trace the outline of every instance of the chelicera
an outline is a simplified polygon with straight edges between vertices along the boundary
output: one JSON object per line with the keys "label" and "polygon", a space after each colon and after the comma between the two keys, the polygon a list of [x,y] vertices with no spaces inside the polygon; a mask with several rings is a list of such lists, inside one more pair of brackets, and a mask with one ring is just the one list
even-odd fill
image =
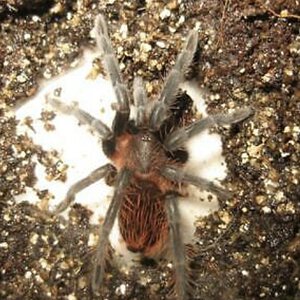
{"label": "chelicera", "polygon": [[167,252],[171,253],[175,275],[175,291],[177,299],[187,299],[189,293],[185,254],[185,247],[183,243],[180,228],[180,213],[178,207],[178,198],[182,195],[182,186],[194,185],[203,190],[208,190],[220,197],[227,197],[228,193],[224,189],[205,179],[186,172],[184,168],[188,156],[185,145],[188,140],[205,130],[215,125],[228,125],[239,122],[247,118],[253,111],[249,108],[238,109],[231,114],[219,114],[207,117],[186,125],[181,121],[185,116],[185,109],[176,112],[176,106],[188,106],[188,102],[179,86],[184,80],[184,75],[192,64],[198,46],[198,36],[196,30],[191,30],[188,34],[183,48],[166,80],[159,98],[155,101],[148,101],[143,86],[142,79],[138,77],[134,79],[133,88],[133,104],[136,109],[136,115],[134,119],[130,119],[130,111],[131,99],[128,89],[122,80],[118,64],[111,45],[105,20],[101,14],[96,19],[95,24],[97,45],[102,56],[103,65],[115,91],[117,102],[114,106],[115,116],[111,128],[81,109],[75,105],[65,105],[59,97],[54,95],[48,96],[49,103],[60,112],[73,115],[79,119],[81,123],[89,125],[102,139],[103,151],[111,162],[96,169],[85,178],[72,185],[63,201],[58,205],[53,213],[58,215],[74,202],[76,194],[85,188],[99,180],[111,177],[114,185],[114,193],[105,217],[103,225],[99,235],[99,241],[97,247],[91,285],[94,292],[98,293],[103,283],[106,255],[109,247],[109,235],[117,217],[121,234],[130,252],[139,252],[143,258],[157,259]]}

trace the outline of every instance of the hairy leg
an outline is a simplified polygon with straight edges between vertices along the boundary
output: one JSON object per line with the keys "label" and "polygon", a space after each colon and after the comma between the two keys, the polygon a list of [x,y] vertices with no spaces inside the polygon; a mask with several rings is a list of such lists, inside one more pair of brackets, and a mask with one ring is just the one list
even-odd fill
{"label": "hairy leg", "polygon": [[226,199],[230,197],[231,193],[220,187],[219,187],[212,182],[200,177],[189,174],[182,170],[174,167],[169,166],[165,166],[161,171],[161,174],[170,180],[173,181],[180,183],[184,182],[190,184],[194,185],[202,190],[210,191],[217,195],[220,199]]}
{"label": "hairy leg", "polygon": [[102,139],[106,139],[112,136],[112,133],[108,126],[99,120],[95,118],[88,113],[84,111],[79,108],[77,103],[73,103],[70,105],[68,105],[62,102],[59,95],[58,96],[53,94],[52,95],[48,94],[46,97],[47,102],[53,106],[56,109],[62,113],[75,116],[81,123],[90,126],[90,128],[94,130],[99,134]]}
{"label": "hairy leg", "polygon": [[97,246],[95,260],[95,266],[92,275],[92,279],[91,286],[94,293],[98,294],[101,288],[101,284],[103,280],[106,258],[108,242],[109,242],[108,238],[116,218],[121,202],[122,197],[122,193],[129,183],[131,175],[131,172],[127,169],[122,169],[118,175],[116,182],[114,194],[106,214],[100,233],[99,240]]}
{"label": "hairy leg", "polygon": [[123,83],[121,77],[120,69],[111,44],[106,23],[104,16],[100,14],[96,17],[95,22],[96,39],[97,45],[99,49],[102,56],[103,64],[108,75],[112,83],[117,99],[117,104],[114,106],[116,110],[116,114],[114,119],[112,128],[115,135],[120,135],[126,128],[129,118],[130,113],[129,102],[129,96],[128,91],[126,87]]}
{"label": "hairy leg", "polygon": [[182,51],[177,58],[174,66],[167,78],[161,94],[159,99],[154,106],[152,111],[150,117],[149,125],[151,129],[155,131],[159,129],[162,124],[169,114],[169,110],[175,100],[179,89],[179,85],[183,82],[185,73],[191,64],[197,49],[198,41],[198,35],[195,30],[191,30],[188,35],[185,45]]}
{"label": "hairy leg", "polygon": [[233,113],[227,114],[219,114],[207,117],[196,122],[195,122],[188,126],[183,128],[179,128],[174,131],[168,136],[165,138],[164,145],[170,152],[181,148],[189,139],[205,130],[210,128],[215,125],[229,125],[240,122],[249,117],[253,113],[253,109],[246,107],[247,108],[237,109]]}
{"label": "hairy leg", "polygon": [[177,196],[172,194],[166,197],[166,208],[169,225],[169,236],[171,247],[173,259],[173,264],[175,271],[175,288],[178,300],[183,300],[187,299],[188,280],[187,280],[185,260],[185,248],[182,239],[180,231],[180,215],[177,202]]}
{"label": "hairy leg", "polygon": [[84,178],[72,185],[68,191],[66,196],[64,200],[58,204],[58,205],[52,213],[56,215],[62,212],[70,206],[74,201],[77,193],[78,193],[87,187],[107,176],[111,172],[114,167],[110,164],[106,164],[106,165],[100,167],[91,172],[88,176]]}
{"label": "hairy leg", "polygon": [[146,110],[147,98],[146,94],[141,77],[136,77],[134,78],[133,87],[133,93],[134,103],[137,109],[136,124],[137,126],[141,126],[145,124],[146,116]]}

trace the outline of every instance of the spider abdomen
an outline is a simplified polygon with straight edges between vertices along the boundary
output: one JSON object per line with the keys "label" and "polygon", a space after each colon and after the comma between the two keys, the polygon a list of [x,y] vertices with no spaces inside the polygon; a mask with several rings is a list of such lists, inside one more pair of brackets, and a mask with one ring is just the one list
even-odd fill
{"label": "spider abdomen", "polygon": [[129,250],[133,252],[140,252],[144,257],[155,258],[161,255],[164,250],[165,250],[166,240],[168,236],[168,224],[164,201],[165,199],[165,194],[159,189],[157,185],[147,180],[131,183],[124,194],[119,213],[119,225],[121,234]]}

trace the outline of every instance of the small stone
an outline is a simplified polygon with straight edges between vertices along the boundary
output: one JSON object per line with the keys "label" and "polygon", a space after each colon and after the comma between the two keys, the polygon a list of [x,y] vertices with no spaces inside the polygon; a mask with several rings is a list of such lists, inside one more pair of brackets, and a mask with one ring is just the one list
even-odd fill
{"label": "small stone", "polygon": [[157,41],[156,44],[158,47],[164,49],[166,46],[166,44],[162,41]]}
{"label": "small stone", "polygon": [[140,48],[142,52],[150,52],[152,50],[152,46],[150,44],[146,43],[142,43]]}
{"label": "small stone", "polygon": [[244,154],[243,152],[241,156],[242,160],[243,165],[244,164],[248,162],[249,161],[249,157],[247,153],[244,152]]}
{"label": "small stone", "polygon": [[28,78],[25,73],[24,73],[17,75],[17,77],[16,78],[19,83],[25,83],[28,79]]}
{"label": "small stone", "polygon": [[7,242],[3,242],[1,243],[0,244],[0,248],[7,249],[8,247],[8,246]]}
{"label": "small stone", "polygon": [[255,198],[256,202],[258,205],[262,205],[264,202],[265,204],[266,198],[264,195],[257,195]]}
{"label": "small stone", "polygon": [[226,211],[222,211],[219,213],[219,217],[223,223],[228,224],[229,224],[232,218],[231,218],[230,214]]}
{"label": "small stone", "polygon": [[266,73],[262,78],[262,80],[265,84],[266,83],[270,82],[273,76],[274,75],[270,73]]}
{"label": "small stone", "polygon": [[94,246],[97,244],[98,239],[96,235],[92,233],[89,235],[88,244],[89,247]]}
{"label": "small stone", "polygon": [[180,25],[184,23],[185,22],[185,18],[182,14],[182,16],[180,16],[179,21],[178,19],[177,25]]}
{"label": "small stone", "polygon": [[39,260],[39,262],[42,268],[49,270],[50,270],[50,267],[46,259],[42,258]]}
{"label": "small stone", "polygon": [[170,17],[171,13],[171,11],[169,9],[165,8],[161,11],[160,16],[160,18],[163,20],[169,17]]}
{"label": "small stone", "polygon": [[284,72],[286,75],[290,77],[293,76],[293,70],[287,69],[285,69]]}
{"label": "small stone", "polygon": [[248,152],[251,157],[259,157],[263,148],[263,144],[261,144],[257,146],[253,145],[249,146],[247,149]]}
{"label": "small stone", "polygon": [[3,217],[3,220],[7,222],[11,220],[11,218],[9,214],[5,214]]}
{"label": "small stone", "polygon": [[69,294],[67,298],[69,300],[76,300],[77,298],[74,294],[74,293],[70,294]]}
{"label": "small stone", "polygon": [[24,36],[24,38],[26,41],[30,40],[31,36],[29,33],[25,33]]}
{"label": "small stone", "polygon": [[52,74],[50,70],[48,69],[47,69],[43,72],[43,76],[45,79],[49,79],[52,78]]}
{"label": "small stone", "polygon": [[38,237],[38,234],[35,233],[31,236],[30,241],[34,246],[36,243],[37,243],[39,235]]}
{"label": "small stone", "polygon": [[35,22],[39,22],[41,20],[40,17],[36,16],[38,15],[33,15],[35,16],[32,16],[32,21]]}
{"label": "small stone", "polygon": [[128,34],[128,28],[127,24],[122,24],[120,28],[120,33],[122,37],[123,38],[127,38]]}
{"label": "small stone", "polygon": [[263,213],[268,214],[272,213],[271,212],[271,208],[267,206],[264,206],[262,209]]}
{"label": "small stone", "polygon": [[117,294],[121,295],[125,295],[126,291],[126,285],[125,284],[121,284],[116,290]]}
{"label": "small stone", "polygon": [[246,207],[244,207],[241,209],[243,213],[247,213],[248,212],[248,208]]}

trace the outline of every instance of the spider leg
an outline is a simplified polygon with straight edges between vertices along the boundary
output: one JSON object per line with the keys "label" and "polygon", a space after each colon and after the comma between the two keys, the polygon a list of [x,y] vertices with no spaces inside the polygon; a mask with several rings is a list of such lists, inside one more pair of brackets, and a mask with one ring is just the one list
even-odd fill
{"label": "spider leg", "polygon": [[161,174],[170,180],[173,181],[180,183],[184,182],[190,184],[194,185],[202,190],[210,191],[217,195],[220,199],[226,199],[231,196],[230,192],[220,187],[219,187],[212,182],[203,178],[189,174],[182,170],[174,167],[169,166],[165,166],[161,171]]}
{"label": "spider leg", "polygon": [[185,264],[185,250],[180,231],[180,215],[178,207],[177,199],[176,195],[171,194],[167,196],[166,201],[166,208],[169,225],[169,238],[170,240],[173,259],[173,263],[175,271],[175,284],[177,296],[177,300],[182,300],[187,299],[187,283]]}
{"label": "spider leg", "polygon": [[102,139],[106,139],[110,137],[112,134],[111,130],[104,123],[90,115],[90,114],[84,111],[79,108],[77,103],[73,103],[70,105],[68,105],[60,101],[60,97],[53,94],[52,95],[48,94],[46,97],[47,102],[49,103],[56,109],[62,113],[75,116],[80,122],[89,126],[93,129],[99,134]]}
{"label": "spider leg", "polygon": [[171,133],[169,136],[167,136],[164,142],[164,145],[169,152],[173,151],[182,147],[189,139],[205,130],[210,128],[215,125],[228,125],[232,124],[237,123],[249,117],[253,113],[253,109],[246,107],[247,108],[237,109],[233,113],[227,114],[218,114],[213,116],[209,116],[196,122],[195,122],[188,126],[183,128],[179,128]]}
{"label": "spider leg", "polygon": [[184,81],[184,75],[188,68],[192,62],[197,49],[198,41],[198,36],[196,30],[191,30],[188,35],[185,45],[182,51],[177,58],[174,66],[167,78],[160,97],[159,101],[157,101],[152,110],[150,117],[149,125],[151,129],[155,131],[159,129],[163,122],[168,116],[170,107],[176,99],[177,94],[179,89],[179,85]]}
{"label": "spider leg", "polygon": [[134,103],[137,109],[136,124],[138,126],[142,126],[144,123],[146,115],[145,106],[147,103],[147,98],[141,77],[136,77],[134,78],[133,87],[133,93]]}
{"label": "spider leg", "polygon": [[96,39],[97,45],[99,49],[102,56],[103,64],[108,75],[112,83],[117,99],[117,103],[114,107],[116,110],[116,114],[112,126],[114,134],[118,136],[124,131],[128,122],[130,113],[129,102],[129,96],[128,91],[126,87],[123,83],[121,77],[120,69],[111,44],[106,23],[104,16],[100,14],[96,17],[95,22]]}
{"label": "spider leg", "polygon": [[99,240],[97,246],[95,260],[95,264],[94,269],[92,275],[92,281],[91,286],[94,293],[97,294],[101,288],[100,286],[102,282],[104,273],[106,257],[107,248],[109,235],[113,226],[120,206],[123,192],[130,180],[131,175],[131,171],[127,169],[122,169],[118,175],[116,183],[115,188],[114,194],[106,214],[100,233]]}
{"label": "spider leg", "polygon": [[66,196],[64,200],[58,204],[58,205],[53,212],[54,216],[62,212],[66,209],[74,202],[76,194],[78,193],[87,187],[98,181],[109,174],[112,170],[113,166],[111,164],[107,164],[105,165],[100,167],[91,172],[88,176],[84,178],[72,185],[68,191]]}

